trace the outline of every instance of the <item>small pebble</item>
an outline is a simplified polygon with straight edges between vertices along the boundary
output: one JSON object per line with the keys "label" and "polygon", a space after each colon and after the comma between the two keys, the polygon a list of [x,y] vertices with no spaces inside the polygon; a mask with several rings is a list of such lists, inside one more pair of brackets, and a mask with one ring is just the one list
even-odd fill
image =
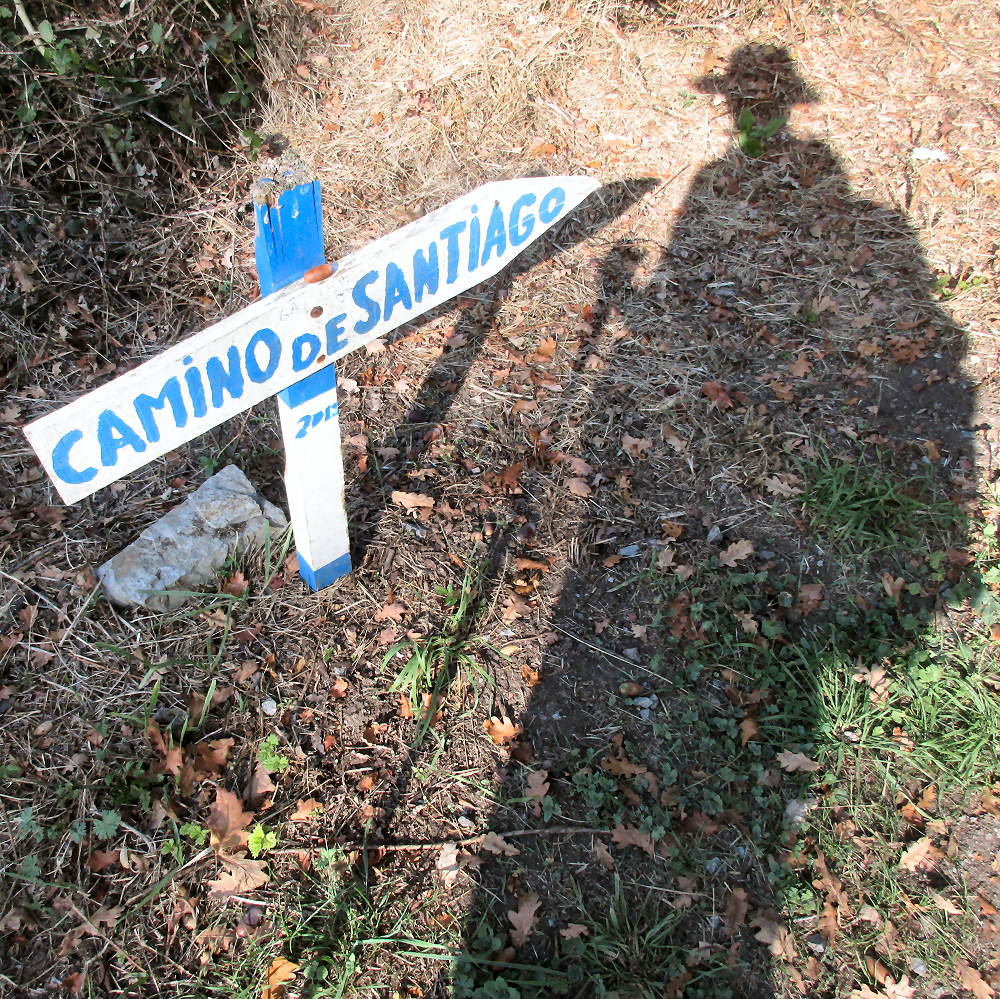
{"label": "small pebble", "polygon": [[769,559],[774,557],[775,553],[771,551],[762,550],[758,553],[762,558]]}
{"label": "small pebble", "polygon": [[267,698],[261,702],[261,709],[264,714],[268,716],[274,716],[277,712],[278,707],[276,701],[270,698]]}
{"label": "small pebble", "polygon": [[636,648],[628,648],[623,651],[623,655],[627,658],[635,662],[639,662],[639,650]]}
{"label": "small pebble", "polygon": [[638,544],[632,544],[619,549],[619,555],[623,557],[633,557],[637,556],[639,552],[639,548]]}
{"label": "small pebble", "polygon": [[645,720],[649,720],[650,716],[650,710],[647,708],[643,708],[640,712],[640,718],[645,721]]}
{"label": "small pebble", "polygon": [[654,698],[643,696],[634,698],[633,704],[642,709],[648,709],[654,706]]}
{"label": "small pebble", "polygon": [[717,525],[713,525],[708,534],[706,539],[709,544],[721,541],[723,534],[722,530]]}
{"label": "small pebble", "polygon": [[720,858],[714,857],[708,859],[705,863],[705,870],[711,875],[715,875],[724,866],[723,862]]}
{"label": "small pebble", "polygon": [[909,966],[911,971],[920,977],[925,977],[928,972],[927,966],[923,960],[919,958],[912,958]]}

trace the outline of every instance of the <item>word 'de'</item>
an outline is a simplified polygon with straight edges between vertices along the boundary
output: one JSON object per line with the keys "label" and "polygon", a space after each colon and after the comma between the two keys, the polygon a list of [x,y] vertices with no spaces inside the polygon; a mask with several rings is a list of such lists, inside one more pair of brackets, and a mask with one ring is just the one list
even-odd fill
{"label": "word 'de'", "polygon": [[310,285],[300,280],[266,297],[25,428],[25,433],[66,503],[75,502],[390,331],[499,271],[528,243],[562,218],[600,185],[587,177],[552,177],[490,183],[346,257],[327,280]]}

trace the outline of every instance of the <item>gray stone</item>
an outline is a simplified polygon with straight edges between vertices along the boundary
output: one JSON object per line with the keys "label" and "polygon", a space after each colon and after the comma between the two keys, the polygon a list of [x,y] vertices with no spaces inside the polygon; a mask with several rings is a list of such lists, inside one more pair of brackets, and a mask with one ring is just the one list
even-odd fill
{"label": "gray stone", "polygon": [[282,511],[258,494],[244,474],[235,465],[229,465],[208,479],[181,504],[143,531],[138,539],[99,568],[97,574],[109,599],[119,606],[143,606],[156,611],[173,610],[190,598],[170,591],[194,590],[215,584],[217,571],[231,555],[239,555],[252,545],[263,545],[268,522],[272,533],[286,528],[287,520]]}

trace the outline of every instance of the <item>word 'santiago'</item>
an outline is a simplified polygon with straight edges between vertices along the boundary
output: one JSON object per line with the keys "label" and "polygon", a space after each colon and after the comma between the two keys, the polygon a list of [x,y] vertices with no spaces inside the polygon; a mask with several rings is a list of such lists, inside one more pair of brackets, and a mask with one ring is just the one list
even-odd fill
{"label": "word 'santiago'", "polygon": [[567,214],[600,184],[588,178],[553,177],[491,183],[372,243],[341,261],[333,276],[317,284],[294,282],[25,428],[29,440],[65,502],[73,503],[390,331],[499,271],[528,243]]}

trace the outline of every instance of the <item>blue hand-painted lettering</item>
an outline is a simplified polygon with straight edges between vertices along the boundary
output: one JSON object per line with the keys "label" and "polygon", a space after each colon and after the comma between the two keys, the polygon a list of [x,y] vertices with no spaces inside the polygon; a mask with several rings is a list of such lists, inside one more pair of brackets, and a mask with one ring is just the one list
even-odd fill
{"label": "blue hand-painted lettering", "polygon": [[93,466],[79,471],[70,464],[70,452],[73,446],[83,438],[83,432],[78,429],[74,429],[62,437],[53,449],[52,456],[52,463],[53,469],[59,478],[63,481],[70,484],[81,484],[91,480],[96,476],[98,470]]}
{"label": "blue hand-painted lettering", "polygon": [[536,195],[529,193],[523,195],[515,201],[510,215],[509,238],[512,246],[519,246],[526,242],[530,237],[535,225],[535,216],[530,212],[521,219],[521,211],[536,202]]}
{"label": "blue hand-painted lettering", "polygon": [[178,377],[171,377],[166,382],[159,395],[155,397],[145,394],[138,395],[133,402],[134,407],[148,442],[153,443],[159,441],[160,433],[156,422],[152,414],[152,409],[164,409],[169,400],[170,406],[176,427],[182,428],[186,425],[188,417]]}
{"label": "blue hand-painted lettering", "polygon": [[227,353],[229,368],[228,373],[220,360],[214,356],[206,362],[206,370],[211,392],[212,406],[219,409],[224,403],[223,390],[228,391],[234,400],[238,399],[243,395],[244,383],[240,362],[239,352],[235,346],[229,346]]}
{"label": "blue hand-painted lettering", "polygon": [[384,321],[388,321],[391,317],[393,309],[397,304],[401,304],[408,310],[412,308],[412,299],[402,270],[393,262],[389,262],[386,267],[385,282],[385,294],[383,314]]}
{"label": "blue hand-painted lettering", "polygon": [[[322,345],[318,336],[312,333],[305,333],[296,338],[292,344],[292,369],[296,372],[301,371],[311,365],[321,351]],[[302,352],[308,347],[309,352],[307,356]]]}
{"label": "blue hand-painted lettering", "polygon": [[119,450],[124,447],[130,447],[138,453],[146,451],[146,444],[138,434],[120,417],[109,409],[104,411],[98,416],[97,431],[97,438],[100,448],[102,465],[109,468],[116,464]]}
{"label": "blue hand-painted lettering", "polygon": [[372,270],[357,281],[352,292],[352,298],[357,305],[366,310],[367,317],[364,321],[359,320],[354,326],[355,332],[362,334],[366,333],[378,323],[381,313],[380,306],[366,294],[366,288],[379,278],[378,271]]}
{"label": "blue hand-painted lettering", "polygon": [[[272,329],[264,328],[254,333],[246,348],[244,357],[247,374],[251,381],[258,384],[265,382],[276,372],[279,363],[282,348],[280,339]],[[266,367],[261,369],[257,357],[257,348],[261,345],[266,346],[268,351],[268,362]]]}

